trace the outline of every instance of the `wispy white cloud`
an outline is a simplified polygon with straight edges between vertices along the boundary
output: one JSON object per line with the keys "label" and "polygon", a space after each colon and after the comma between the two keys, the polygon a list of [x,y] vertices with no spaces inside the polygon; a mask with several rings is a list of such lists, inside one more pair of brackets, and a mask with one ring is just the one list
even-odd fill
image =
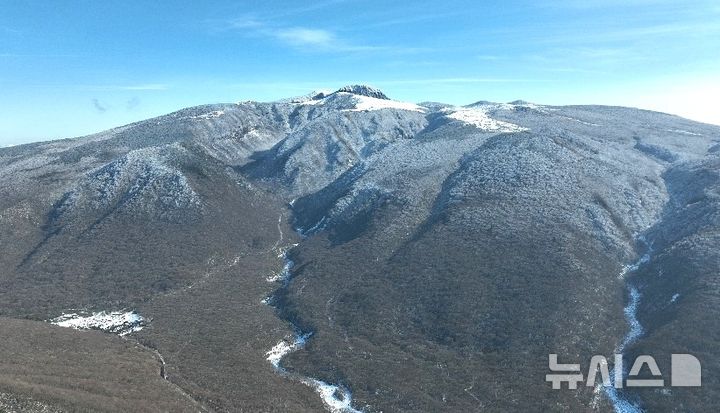
{"label": "wispy white cloud", "polygon": [[412,48],[358,43],[341,36],[335,31],[323,28],[300,26],[286,26],[261,20],[253,16],[243,16],[219,22],[215,21],[209,22],[212,31],[219,32],[234,31],[248,37],[269,39],[296,50],[306,52],[359,52],[382,51],[413,52],[421,51],[421,48]]}
{"label": "wispy white cloud", "polygon": [[0,33],[11,34],[21,34],[22,32],[21,30],[6,26],[0,26]]}
{"label": "wispy white cloud", "polygon": [[[585,10],[608,9],[620,7],[656,7],[663,6],[689,8],[692,2],[679,2],[676,0],[542,0],[534,3],[536,7],[564,9],[562,10],[572,9]],[[712,5],[715,0],[694,0],[695,6]]]}
{"label": "wispy white cloud", "polygon": [[170,89],[170,85],[162,83],[149,83],[145,84],[138,84],[116,85],[108,84],[104,85],[100,84],[92,85],[93,84],[77,85],[61,85],[60,87],[74,88],[79,90],[102,91],[164,91]]}
{"label": "wispy white cloud", "polygon": [[122,90],[145,91],[160,91],[169,89],[169,85],[160,83],[152,83],[150,84],[127,85],[125,86],[116,86],[116,88]]}
{"label": "wispy white cloud", "polygon": [[285,28],[266,31],[276,38],[288,44],[300,47],[335,48],[340,43],[335,34],[323,29],[313,29],[301,27]]}
{"label": "wispy white cloud", "polygon": [[522,48],[531,45],[536,49],[548,46],[596,46],[609,45],[629,47],[636,46],[639,52],[656,53],[650,45],[660,42],[673,44],[689,37],[696,39],[701,44],[709,42],[711,37],[720,34],[720,8],[709,6],[718,0],[689,0],[681,2],[670,0],[540,0],[532,4],[543,17],[536,22],[531,22],[520,30],[510,26],[478,31],[484,35],[505,46]]}
{"label": "wispy white cloud", "polygon": [[268,29],[264,29],[261,33],[271,37],[281,42],[286,45],[301,51],[312,52],[356,52],[385,51],[390,50],[408,52],[412,50],[409,48],[361,44],[357,44],[340,37],[334,32],[325,29],[321,29],[302,27],[288,27],[290,28]]}
{"label": "wispy white cloud", "polygon": [[644,55],[633,48],[627,47],[577,46],[579,47],[564,47],[550,48],[531,54],[517,57],[517,59],[529,61],[541,64],[551,64],[561,65],[566,68],[570,62],[575,64],[572,66],[585,65],[589,65],[597,68],[598,64],[603,65],[619,63],[625,64],[646,59]]}
{"label": "wispy white cloud", "polygon": [[259,21],[253,18],[249,17],[239,17],[219,22],[215,22],[213,28],[221,30],[231,30],[254,29],[259,28],[263,26]]}
{"label": "wispy white cloud", "polygon": [[548,82],[549,80],[537,78],[523,78],[479,77],[457,77],[453,78],[433,78],[419,79],[397,80],[381,80],[369,82],[373,84],[390,86],[395,85],[423,85],[446,84],[465,84],[488,83],[511,83],[534,82]]}
{"label": "wispy white cloud", "polygon": [[480,55],[476,56],[476,58],[481,61],[487,61],[485,62],[492,61],[498,61],[503,60],[506,58],[504,56],[494,55]]}
{"label": "wispy white cloud", "polygon": [[[75,91],[115,92],[120,91],[163,91],[171,89],[173,87],[168,84],[158,83],[118,85],[108,84],[74,84],[76,83],[58,84],[47,83],[45,84],[27,84],[23,87],[37,89],[47,89],[62,90],[67,89]],[[0,86],[3,82],[0,79]]]}
{"label": "wispy white cloud", "polygon": [[644,39],[650,36],[664,36],[682,34],[703,35],[716,33],[720,33],[720,22],[678,22],[643,26],[616,28],[607,30],[594,37],[589,35],[586,39],[593,39],[599,41],[618,41],[634,39]]}
{"label": "wispy white cloud", "polygon": [[351,2],[352,0],[325,0],[327,1],[298,2],[303,4],[296,7],[291,7],[275,8],[274,12],[267,15],[265,17],[270,20],[276,20],[285,17],[296,17],[303,14],[316,12],[325,9]]}
{"label": "wispy white cloud", "polygon": [[448,12],[438,12],[423,14],[406,14],[399,17],[385,18],[381,16],[372,18],[370,21],[364,22],[360,27],[364,30],[371,28],[377,28],[395,26],[402,26],[415,23],[433,21],[455,17],[462,15],[463,11],[450,11]]}
{"label": "wispy white cloud", "polygon": [[0,58],[48,58],[77,57],[77,55],[71,54],[47,53],[15,53],[5,52],[0,54]]}

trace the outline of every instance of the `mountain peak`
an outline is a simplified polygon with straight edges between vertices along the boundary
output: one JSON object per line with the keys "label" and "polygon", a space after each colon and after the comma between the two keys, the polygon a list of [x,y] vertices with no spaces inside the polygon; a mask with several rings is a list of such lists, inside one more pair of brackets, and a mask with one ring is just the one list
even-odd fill
{"label": "mountain peak", "polygon": [[379,99],[390,100],[381,90],[365,85],[349,85],[338,89],[335,93],[343,92],[375,98]]}

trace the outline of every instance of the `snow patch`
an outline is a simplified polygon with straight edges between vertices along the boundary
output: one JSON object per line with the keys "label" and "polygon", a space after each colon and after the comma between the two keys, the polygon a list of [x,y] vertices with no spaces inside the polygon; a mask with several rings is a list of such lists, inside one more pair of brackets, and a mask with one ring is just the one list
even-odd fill
{"label": "snow patch", "polygon": [[192,117],[195,119],[212,119],[217,118],[225,114],[225,110],[216,110],[218,111],[214,111],[207,113],[199,115]]}
{"label": "snow patch", "polygon": [[[177,120],[208,120],[218,118],[222,116],[226,113],[225,110],[216,110],[204,113],[195,115],[196,114],[190,114],[182,116],[178,113],[167,115]],[[158,126],[164,122],[157,122]],[[241,104],[239,101],[237,105]]]}
{"label": "snow patch", "polygon": [[623,267],[618,277],[620,279],[624,279],[627,274],[637,271],[640,267],[646,264],[650,261],[653,250],[652,245],[648,243],[644,236],[637,237],[639,242],[645,245],[646,251],[636,262],[623,266]]}
{"label": "snow patch", "polygon": [[296,230],[303,238],[307,237],[323,230],[327,225],[327,216],[323,216],[317,223],[307,230],[297,229]]}
{"label": "snow patch", "polygon": [[271,275],[265,279],[269,282],[280,282],[284,284],[290,280],[291,274],[291,269],[294,264],[294,262],[288,258],[286,252],[282,252],[280,256],[284,258],[285,263],[281,272]]}
{"label": "snow patch", "polygon": [[293,104],[306,105],[318,105],[324,103],[324,99],[318,99],[316,100],[309,100],[301,102],[292,102]]}
{"label": "snow patch", "polygon": [[493,105],[485,105],[491,107],[498,109],[513,110],[517,110],[518,108],[525,109],[529,109],[541,111],[547,110],[544,106],[528,102],[524,102],[520,103],[516,102],[509,103],[501,103]]}
{"label": "snow patch", "polygon": [[598,124],[585,121],[575,118],[567,116],[558,115],[558,117],[568,120],[576,122],[589,126],[593,126],[597,127],[601,125]]}
{"label": "snow patch", "polygon": [[101,311],[90,315],[85,315],[81,313],[65,313],[49,321],[52,325],[80,330],[97,330],[122,336],[142,330],[145,324],[145,319],[134,311],[124,312],[120,311],[110,312]]}
{"label": "snow patch", "polygon": [[623,266],[618,278],[623,279],[628,274],[636,271],[643,265],[650,261],[650,251],[646,252],[639,260],[634,263]]}
{"label": "snow patch", "polygon": [[362,413],[362,412],[352,407],[352,396],[350,392],[347,388],[329,384],[319,380],[313,380],[309,383],[305,383],[316,389],[315,390],[320,396],[323,402],[330,412],[335,413]]}
{"label": "snow patch", "polygon": [[326,103],[326,96],[322,95],[320,95],[320,96],[312,98],[308,98],[304,100],[294,100],[290,102],[289,103],[293,105],[320,105]]}
{"label": "snow patch", "polygon": [[676,133],[693,136],[703,136],[702,134],[679,129],[668,129],[667,131],[669,132]]}
{"label": "snow patch", "polygon": [[292,341],[288,341],[287,339],[282,340],[266,353],[266,358],[274,367],[278,371],[284,371],[280,364],[281,360],[287,355],[304,347],[307,341],[312,334],[313,333],[308,333],[304,334],[296,334]]}
{"label": "snow patch", "polygon": [[460,108],[444,109],[445,117],[462,122],[473,126],[484,131],[490,132],[507,133],[527,131],[528,129],[515,124],[491,118],[488,114],[486,108],[482,107],[458,107]]}
{"label": "snow patch", "polygon": [[384,99],[380,99],[366,96],[354,95],[353,98],[355,102],[355,109],[347,109],[347,111],[366,111],[386,109],[397,109],[410,111],[425,112],[427,109],[413,103],[396,101]]}
{"label": "snow patch", "polygon": [[[327,95],[321,92],[314,97],[301,100],[294,100],[288,103],[295,105],[305,106],[310,105],[310,106],[338,104],[336,98],[342,98],[340,101],[344,112],[354,112],[369,111],[385,109],[394,109],[421,112],[426,112],[428,109],[413,103],[396,101],[387,99],[383,99],[346,92],[337,92]],[[348,107],[348,103],[353,106]],[[349,99],[349,101],[343,99]]]}
{"label": "snow patch", "polygon": [[480,102],[465,106],[467,108],[471,108],[482,109],[487,111],[502,110],[510,111],[531,110],[546,114],[556,111],[559,109],[550,108],[546,106],[524,101],[514,101],[509,103],[502,103]]}
{"label": "snow patch", "polygon": [[281,100],[279,102],[294,104],[301,104],[314,105],[322,102],[322,100],[331,94],[331,91],[322,89],[314,91],[306,95],[295,97],[285,101]]}

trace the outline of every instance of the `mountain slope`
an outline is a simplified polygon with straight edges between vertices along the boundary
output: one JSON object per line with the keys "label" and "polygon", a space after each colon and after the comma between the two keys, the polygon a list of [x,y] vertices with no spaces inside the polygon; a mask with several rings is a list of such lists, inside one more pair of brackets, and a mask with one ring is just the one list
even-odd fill
{"label": "mountain slope", "polygon": [[[354,85],[336,91],[270,103],[247,102],[201,106],[83,138],[0,149],[0,302],[0,316],[43,321],[76,309],[95,311],[136,310],[146,321],[142,329],[125,338],[162,354],[166,378],[189,395],[188,405],[216,411],[423,411],[612,411],[611,402],[592,388],[556,391],[545,380],[548,353],[557,353],[570,362],[587,363],[593,354],[611,355],[628,330],[624,316],[628,287],[637,287],[642,295],[637,315],[646,333],[625,354],[685,352],[700,355],[709,378],[718,370],[712,335],[702,335],[703,325],[714,327],[718,296],[713,278],[720,263],[717,255],[720,128],[663,114],[625,108],[590,106],[551,107],[521,102],[505,104],[481,102],[463,107],[395,102],[376,89]],[[711,380],[701,389],[621,394],[655,411],[702,410],[720,399],[720,386]],[[302,332],[313,333],[279,360],[280,371],[266,360],[268,350]],[[645,253],[642,238],[653,247],[650,262],[622,279],[623,267]],[[4,392],[54,404],[16,386]],[[86,394],[67,392],[64,403],[85,403]],[[352,405],[332,390],[335,385],[352,395]]]}

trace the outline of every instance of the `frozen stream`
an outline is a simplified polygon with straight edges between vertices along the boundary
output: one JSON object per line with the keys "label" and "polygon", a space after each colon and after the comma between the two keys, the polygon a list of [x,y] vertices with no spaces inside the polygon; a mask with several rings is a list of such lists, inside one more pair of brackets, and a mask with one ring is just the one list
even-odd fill
{"label": "frozen stream", "polygon": [[[643,328],[638,319],[637,314],[642,295],[638,288],[630,282],[627,283],[628,289],[629,301],[627,305],[624,309],[625,318],[628,324],[629,329],[622,341],[615,350],[615,354],[620,354],[624,356],[626,349],[640,338],[644,332]],[[626,398],[619,389],[615,388],[612,384],[615,382],[614,369],[610,369],[610,385],[603,386],[604,392],[612,404],[616,413],[641,413],[645,411],[637,404],[631,401]],[[625,279],[627,275],[634,273],[651,259],[652,248],[642,236],[639,240],[647,250],[637,261],[632,264],[625,266],[619,276],[620,279]],[[628,373],[626,366],[623,366],[623,379]]]}
{"label": "frozen stream", "polygon": [[[287,355],[304,348],[307,342],[313,335],[313,331],[302,331],[298,326],[291,323],[294,334],[282,340],[266,353],[267,359],[272,365],[276,372],[284,377],[298,381],[312,388],[321,398],[326,408],[333,413],[361,413],[361,411],[352,407],[352,394],[345,386],[330,384],[320,380],[287,371],[282,365],[282,361]],[[283,252],[279,255],[284,259],[284,266],[280,273],[267,278],[268,282],[281,284],[280,288],[272,295],[264,299],[263,303],[277,309],[275,297],[279,291],[288,287],[291,279],[291,272],[294,262],[288,258],[287,252]]]}

